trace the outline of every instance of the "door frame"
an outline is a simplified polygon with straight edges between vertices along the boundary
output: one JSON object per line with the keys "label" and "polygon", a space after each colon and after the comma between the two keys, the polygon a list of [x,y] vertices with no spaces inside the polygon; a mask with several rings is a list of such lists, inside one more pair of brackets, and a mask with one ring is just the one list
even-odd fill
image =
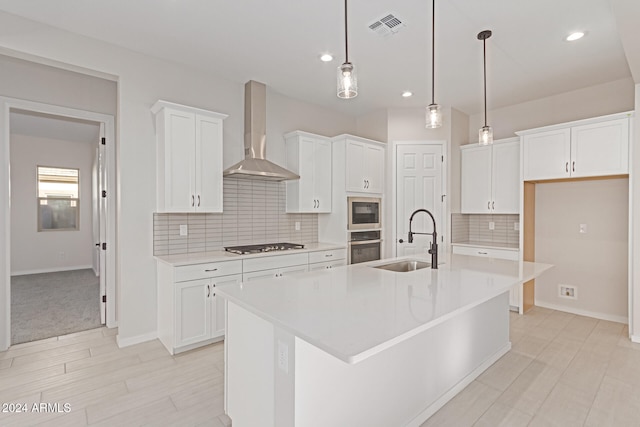
{"label": "door frame", "polygon": [[10,194],[11,189],[10,176],[10,111],[13,109],[86,120],[104,124],[106,143],[107,180],[106,185],[108,195],[106,225],[107,229],[106,236],[109,244],[106,253],[106,289],[107,305],[106,326],[110,328],[117,326],[116,319],[116,203],[116,165],[115,120],[113,116],[99,113],[37,102],[0,96],[0,165],[0,294],[4,299],[4,304],[0,304],[0,352],[8,349],[11,343],[11,268],[10,229],[11,225]]}
{"label": "door frame", "polygon": [[388,200],[393,202],[387,203],[386,216],[390,219],[386,234],[389,244],[386,245],[386,255],[392,257],[397,257],[397,239],[398,239],[396,227],[397,221],[397,212],[396,208],[397,204],[397,147],[401,145],[440,145],[444,159],[442,163],[442,192],[444,200],[442,224],[438,225],[438,229],[443,230],[439,234],[445,237],[444,241],[439,244],[439,253],[445,253],[449,252],[450,242],[449,215],[450,209],[448,193],[448,145],[446,140],[402,140],[390,142],[391,155],[389,157],[391,174],[390,187],[387,188],[387,193],[391,196]]}

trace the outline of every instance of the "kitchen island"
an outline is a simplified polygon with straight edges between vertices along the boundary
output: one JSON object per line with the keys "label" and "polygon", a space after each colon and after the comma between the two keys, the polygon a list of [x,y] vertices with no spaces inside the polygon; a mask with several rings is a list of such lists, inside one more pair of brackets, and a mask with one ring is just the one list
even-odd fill
{"label": "kitchen island", "polygon": [[[418,426],[510,349],[508,291],[514,286],[537,277],[552,266],[545,264],[451,255],[438,269],[425,268],[405,273],[374,268],[397,260],[385,260],[281,278],[221,287],[217,291],[227,299],[225,351],[225,408],[235,427],[254,426]],[[427,262],[429,257],[409,257]]]}

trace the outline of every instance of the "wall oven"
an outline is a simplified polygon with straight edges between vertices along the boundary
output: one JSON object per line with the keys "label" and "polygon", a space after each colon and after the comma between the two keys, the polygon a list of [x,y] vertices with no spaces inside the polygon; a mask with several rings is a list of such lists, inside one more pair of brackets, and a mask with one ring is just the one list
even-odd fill
{"label": "wall oven", "polygon": [[348,197],[348,230],[381,229],[381,212],[382,206],[380,198],[356,197]]}
{"label": "wall oven", "polygon": [[354,264],[381,259],[381,248],[382,240],[380,237],[381,230],[374,231],[350,232],[349,251],[348,255],[349,259],[349,264]]}

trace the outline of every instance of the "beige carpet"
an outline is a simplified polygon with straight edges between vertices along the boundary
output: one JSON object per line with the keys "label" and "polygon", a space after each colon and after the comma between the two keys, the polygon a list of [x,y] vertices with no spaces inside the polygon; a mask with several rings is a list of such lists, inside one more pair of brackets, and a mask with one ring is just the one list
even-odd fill
{"label": "beige carpet", "polygon": [[99,278],[95,276],[92,269],[79,270],[17,276],[11,276],[11,341],[12,345],[95,328],[101,326],[100,311]]}

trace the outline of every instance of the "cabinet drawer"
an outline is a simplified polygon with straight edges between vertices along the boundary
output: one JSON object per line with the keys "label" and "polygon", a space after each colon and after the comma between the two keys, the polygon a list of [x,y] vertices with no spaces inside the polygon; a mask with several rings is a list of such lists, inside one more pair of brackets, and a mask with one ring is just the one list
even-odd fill
{"label": "cabinet drawer", "polygon": [[346,259],[341,259],[343,260],[336,260],[309,264],[309,271],[314,271],[330,269],[338,267],[347,265],[346,263]]}
{"label": "cabinet drawer", "polygon": [[480,247],[463,246],[459,246],[453,245],[453,253],[463,255],[480,256],[492,258],[496,258],[516,261],[519,260],[519,251],[503,249]]}
{"label": "cabinet drawer", "polygon": [[322,251],[313,252],[309,252],[309,263],[314,263],[330,261],[335,260],[346,259],[347,255],[346,248],[338,249]]}
{"label": "cabinet drawer", "polygon": [[175,281],[179,282],[204,278],[208,278],[242,273],[242,260],[235,260],[233,261],[227,261],[207,263],[188,265],[175,267]]}
{"label": "cabinet drawer", "polygon": [[301,253],[283,255],[259,257],[244,259],[242,271],[244,273],[263,270],[275,269],[292,266],[307,264],[309,259],[307,252]]}

